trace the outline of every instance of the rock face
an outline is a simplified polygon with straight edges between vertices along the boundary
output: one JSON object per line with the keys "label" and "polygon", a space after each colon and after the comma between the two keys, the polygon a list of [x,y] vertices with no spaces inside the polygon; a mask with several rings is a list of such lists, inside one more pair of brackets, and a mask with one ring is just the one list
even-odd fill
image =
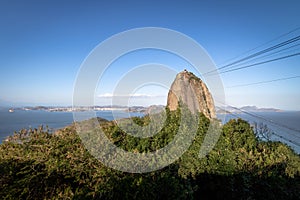
{"label": "rock face", "polygon": [[179,73],[172,84],[168,94],[167,106],[171,111],[177,109],[179,101],[186,105],[190,109],[192,113],[202,112],[205,116],[209,118],[209,119],[216,118],[216,114],[215,109],[213,98],[204,82],[199,78],[192,73],[185,70]]}

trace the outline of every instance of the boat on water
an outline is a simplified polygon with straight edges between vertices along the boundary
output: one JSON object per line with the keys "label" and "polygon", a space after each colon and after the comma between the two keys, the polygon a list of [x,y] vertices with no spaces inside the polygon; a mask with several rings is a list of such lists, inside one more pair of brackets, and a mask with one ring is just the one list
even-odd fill
{"label": "boat on water", "polygon": [[8,111],[9,113],[13,113],[15,111],[13,109],[9,109]]}

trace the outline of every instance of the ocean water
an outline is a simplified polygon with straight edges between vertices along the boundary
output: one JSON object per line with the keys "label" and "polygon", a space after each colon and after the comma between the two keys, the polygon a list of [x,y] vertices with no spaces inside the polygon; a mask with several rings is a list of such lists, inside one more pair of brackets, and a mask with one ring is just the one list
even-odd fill
{"label": "ocean water", "polygon": [[[18,131],[24,128],[28,129],[29,128],[36,128],[42,125],[46,126],[47,124],[50,129],[57,129],[62,128],[69,125],[73,123],[73,112],[52,112],[37,110],[31,110],[27,111],[23,110],[16,110],[12,113],[9,113],[7,108],[0,108],[0,144],[8,136],[13,134],[16,131]],[[130,113],[123,111],[114,111],[114,115],[111,111],[97,111],[96,114],[97,116],[108,120],[112,120],[115,118],[123,118],[135,116],[143,116],[143,114],[138,112],[130,112]]]}

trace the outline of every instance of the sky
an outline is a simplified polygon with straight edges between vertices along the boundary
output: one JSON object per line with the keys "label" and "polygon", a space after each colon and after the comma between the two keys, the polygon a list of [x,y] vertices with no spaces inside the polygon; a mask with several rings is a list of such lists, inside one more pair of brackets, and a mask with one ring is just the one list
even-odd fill
{"label": "sky", "polygon": [[[223,66],[237,56],[244,55],[248,51],[261,45],[283,34],[300,27],[299,1],[229,1],[140,1],[104,1],[71,1],[67,0],[59,1],[31,1],[1,0],[0,5],[0,105],[12,106],[31,105],[72,105],[74,85],[82,64],[91,52],[102,42],[116,34],[135,28],[152,27],[159,27],[174,30],[186,35],[194,40],[203,47],[217,67]],[[300,79],[298,78],[268,83],[237,87],[233,86],[271,80],[300,75],[300,56],[295,56],[290,58],[228,73],[220,74],[226,99],[226,104],[238,107],[248,105],[255,105],[259,107],[271,107],[289,110],[300,110]],[[147,49],[128,53],[112,63],[99,80],[95,93],[95,104],[106,104],[111,103],[111,97],[116,86],[126,74],[140,65],[151,63],[160,63],[168,66],[178,73],[186,68],[195,73],[187,61],[171,53],[157,50]],[[165,104],[168,88],[164,85],[150,84],[137,86],[132,93],[130,104],[136,105]],[[265,48],[300,35],[300,30],[268,44]],[[138,78],[150,76],[145,74]],[[290,53],[300,52],[296,50]]]}

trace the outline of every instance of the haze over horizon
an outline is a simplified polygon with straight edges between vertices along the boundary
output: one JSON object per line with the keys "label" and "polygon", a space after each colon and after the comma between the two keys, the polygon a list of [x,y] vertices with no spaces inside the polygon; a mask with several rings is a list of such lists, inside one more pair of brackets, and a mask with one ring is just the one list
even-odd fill
{"label": "haze over horizon", "polygon": [[[283,2],[263,1],[242,2],[238,1],[212,1],[208,2],[186,1],[174,1],[170,3],[157,1],[148,2],[144,1],[91,1],[87,2],[81,1],[0,1],[0,24],[2,28],[0,40],[1,47],[0,54],[0,106],[43,105],[72,105],[73,86],[79,70],[84,60],[97,45],[113,35],[133,28],[152,27],[160,27],[174,30],[182,33],[192,38],[204,48],[219,68],[250,55],[294,38],[299,37],[300,33],[299,12],[300,2],[291,0]],[[224,87],[227,104],[238,107],[253,105],[263,108],[276,108],[284,110],[300,110],[300,70],[299,66],[300,56],[293,56],[288,58],[250,67],[248,65],[299,53],[299,41],[295,40],[290,46],[283,46],[286,50],[272,54],[262,55],[267,57],[256,57],[252,60],[243,62],[220,71],[220,76]],[[185,60],[171,53],[152,49],[130,52],[116,60],[105,72],[95,92],[95,105],[109,105],[116,84],[127,72],[144,63],[160,63],[171,67],[174,71],[179,72],[186,69],[205,79],[205,74],[198,74],[192,66]],[[147,85],[136,89],[128,105],[148,105],[157,104],[166,105],[168,88],[157,85]],[[226,71],[238,67],[246,67],[240,70]]]}

